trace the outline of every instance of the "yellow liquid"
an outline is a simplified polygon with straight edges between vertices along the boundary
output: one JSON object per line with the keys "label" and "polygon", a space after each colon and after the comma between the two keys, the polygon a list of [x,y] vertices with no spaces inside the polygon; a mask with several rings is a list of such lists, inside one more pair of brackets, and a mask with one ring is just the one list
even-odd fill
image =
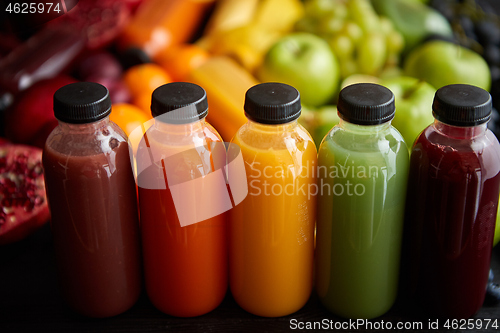
{"label": "yellow liquid", "polygon": [[230,285],[233,296],[238,304],[247,311],[260,316],[273,317],[288,315],[300,309],[307,301],[312,291],[315,214],[315,169],[317,161],[316,148],[309,134],[299,125],[294,122],[290,124],[269,126],[249,122],[238,131],[232,142],[240,147],[245,164],[248,187],[248,195],[242,202],[230,211],[231,219],[229,223],[230,241]]}

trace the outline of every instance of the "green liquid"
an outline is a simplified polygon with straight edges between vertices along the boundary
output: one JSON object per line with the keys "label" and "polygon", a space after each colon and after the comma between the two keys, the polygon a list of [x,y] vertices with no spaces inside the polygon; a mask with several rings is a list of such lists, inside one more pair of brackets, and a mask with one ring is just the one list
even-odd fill
{"label": "green liquid", "polygon": [[318,183],[320,190],[318,201],[317,234],[317,261],[316,288],[322,303],[332,312],[345,318],[373,318],[384,314],[394,303],[397,291],[403,222],[409,159],[407,148],[400,134],[388,124],[373,126],[360,126],[342,122],[340,126],[336,126],[326,137],[320,147],[318,159]]}

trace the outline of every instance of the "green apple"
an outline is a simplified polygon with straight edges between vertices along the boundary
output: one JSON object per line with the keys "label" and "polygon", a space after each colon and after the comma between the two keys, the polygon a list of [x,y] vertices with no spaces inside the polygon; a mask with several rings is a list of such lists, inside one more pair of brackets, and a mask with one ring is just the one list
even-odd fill
{"label": "green apple", "polygon": [[339,123],[340,119],[337,112],[337,107],[334,105],[325,105],[319,108],[314,108],[303,106],[302,111],[301,117],[299,119],[299,123],[303,125],[308,131],[311,135],[317,147],[320,145],[323,139],[326,135],[335,125]]}
{"label": "green apple", "polygon": [[332,128],[340,122],[340,117],[338,116],[337,107],[334,105],[327,105],[320,107],[317,111],[317,126],[313,134],[313,138],[318,148],[325,136],[329,133]]}
{"label": "green apple", "polygon": [[392,122],[393,126],[400,131],[409,149],[411,148],[415,140],[422,131],[435,120],[432,114],[432,105],[436,89],[424,81],[410,77],[402,76],[379,81],[380,84],[388,88],[394,93],[396,109],[395,116]]}
{"label": "green apple", "polygon": [[331,50],[327,42],[317,36],[310,33],[302,32],[298,33],[293,33],[279,39],[269,50],[265,56],[262,64],[257,71],[257,77],[263,82],[282,82],[293,86],[300,92],[302,101],[305,105],[312,106],[317,106],[325,104],[332,99],[337,90],[339,82],[339,68],[336,57]]}
{"label": "green apple", "polygon": [[421,79],[429,83],[437,89],[446,85],[460,83],[474,85],[489,91],[491,83],[490,71],[486,62],[478,53],[455,44],[449,42],[438,40],[434,40],[423,44],[411,52],[407,57],[404,63],[404,74]]}
{"label": "green apple", "polygon": [[434,34],[449,37],[453,37],[453,31],[447,19],[436,10],[426,5],[420,1],[400,0],[372,0],[373,5],[379,15],[387,17],[391,20],[398,31],[403,35],[405,42],[405,50],[408,51],[412,49],[429,35]]}
{"label": "green apple", "polygon": [[360,83],[371,83],[378,84],[380,80],[379,77],[363,74],[352,74],[344,79],[341,83],[341,89],[342,89],[350,85]]}

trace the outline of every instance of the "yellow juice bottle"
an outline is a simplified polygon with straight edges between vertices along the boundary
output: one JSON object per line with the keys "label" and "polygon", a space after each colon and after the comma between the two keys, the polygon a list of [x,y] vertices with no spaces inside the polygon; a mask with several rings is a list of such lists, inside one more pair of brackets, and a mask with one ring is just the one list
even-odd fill
{"label": "yellow juice bottle", "polygon": [[[230,255],[230,286],[233,297],[242,308],[249,312],[260,316],[273,317],[288,315],[300,309],[309,299],[313,283],[313,265],[316,185],[315,180],[315,170],[317,158],[315,145],[310,135],[297,121],[301,111],[299,91],[290,86],[278,83],[262,83],[247,90],[245,102],[245,114],[249,121],[239,129],[231,142],[240,148],[244,162],[248,186],[248,196],[230,211],[229,233]],[[234,146],[230,146],[229,155]]]}

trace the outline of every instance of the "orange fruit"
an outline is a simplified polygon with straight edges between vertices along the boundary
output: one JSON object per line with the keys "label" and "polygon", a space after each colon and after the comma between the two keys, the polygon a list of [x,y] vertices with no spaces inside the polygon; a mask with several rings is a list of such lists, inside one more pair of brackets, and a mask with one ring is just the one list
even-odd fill
{"label": "orange fruit", "polygon": [[136,65],[130,68],[124,73],[123,80],[129,89],[134,98],[142,94],[147,94],[151,95],[152,93],[157,87],[167,83],[172,82],[170,75],[159,65],[151,63],[142,64]]}
{"label": "orange fruit", "polygon": [[[140,142],[145,132],[153,122],[151,116],[145,115],[143,111],[137,107],[133,105],[125,103],[112,104],[112,110],[110,116],[110,120],[118,125],[127,135],[129,144],[131,147],[135,158],[136,153]],[[134,163],[134,171],[135,169],[135,161]]]}
{"label": "orange fruit", "polygon": [[110,120],[117,124],[128,136],[137,128],[152,118],[151,116],[148,117],[142,110],[135,106],[130,104],[124,103],[118,103],[112,105],[112,110],[110,116]]}
{"label": "orange fruit", "polygon": [[210,56],[206,50],[194,44],[181,44],[167,49],[155,58],[156,62],[164,68],[171,76],[174,81],[183,81],[191,71],[204,63]]}
{"label": "orange fruit", "polygon": [[137,107],[145,114],[150,117],[151,117],[151,108],[150,110],[151,102],[151,94],[149,93],[143,93],[133,98],[132,103]]}

